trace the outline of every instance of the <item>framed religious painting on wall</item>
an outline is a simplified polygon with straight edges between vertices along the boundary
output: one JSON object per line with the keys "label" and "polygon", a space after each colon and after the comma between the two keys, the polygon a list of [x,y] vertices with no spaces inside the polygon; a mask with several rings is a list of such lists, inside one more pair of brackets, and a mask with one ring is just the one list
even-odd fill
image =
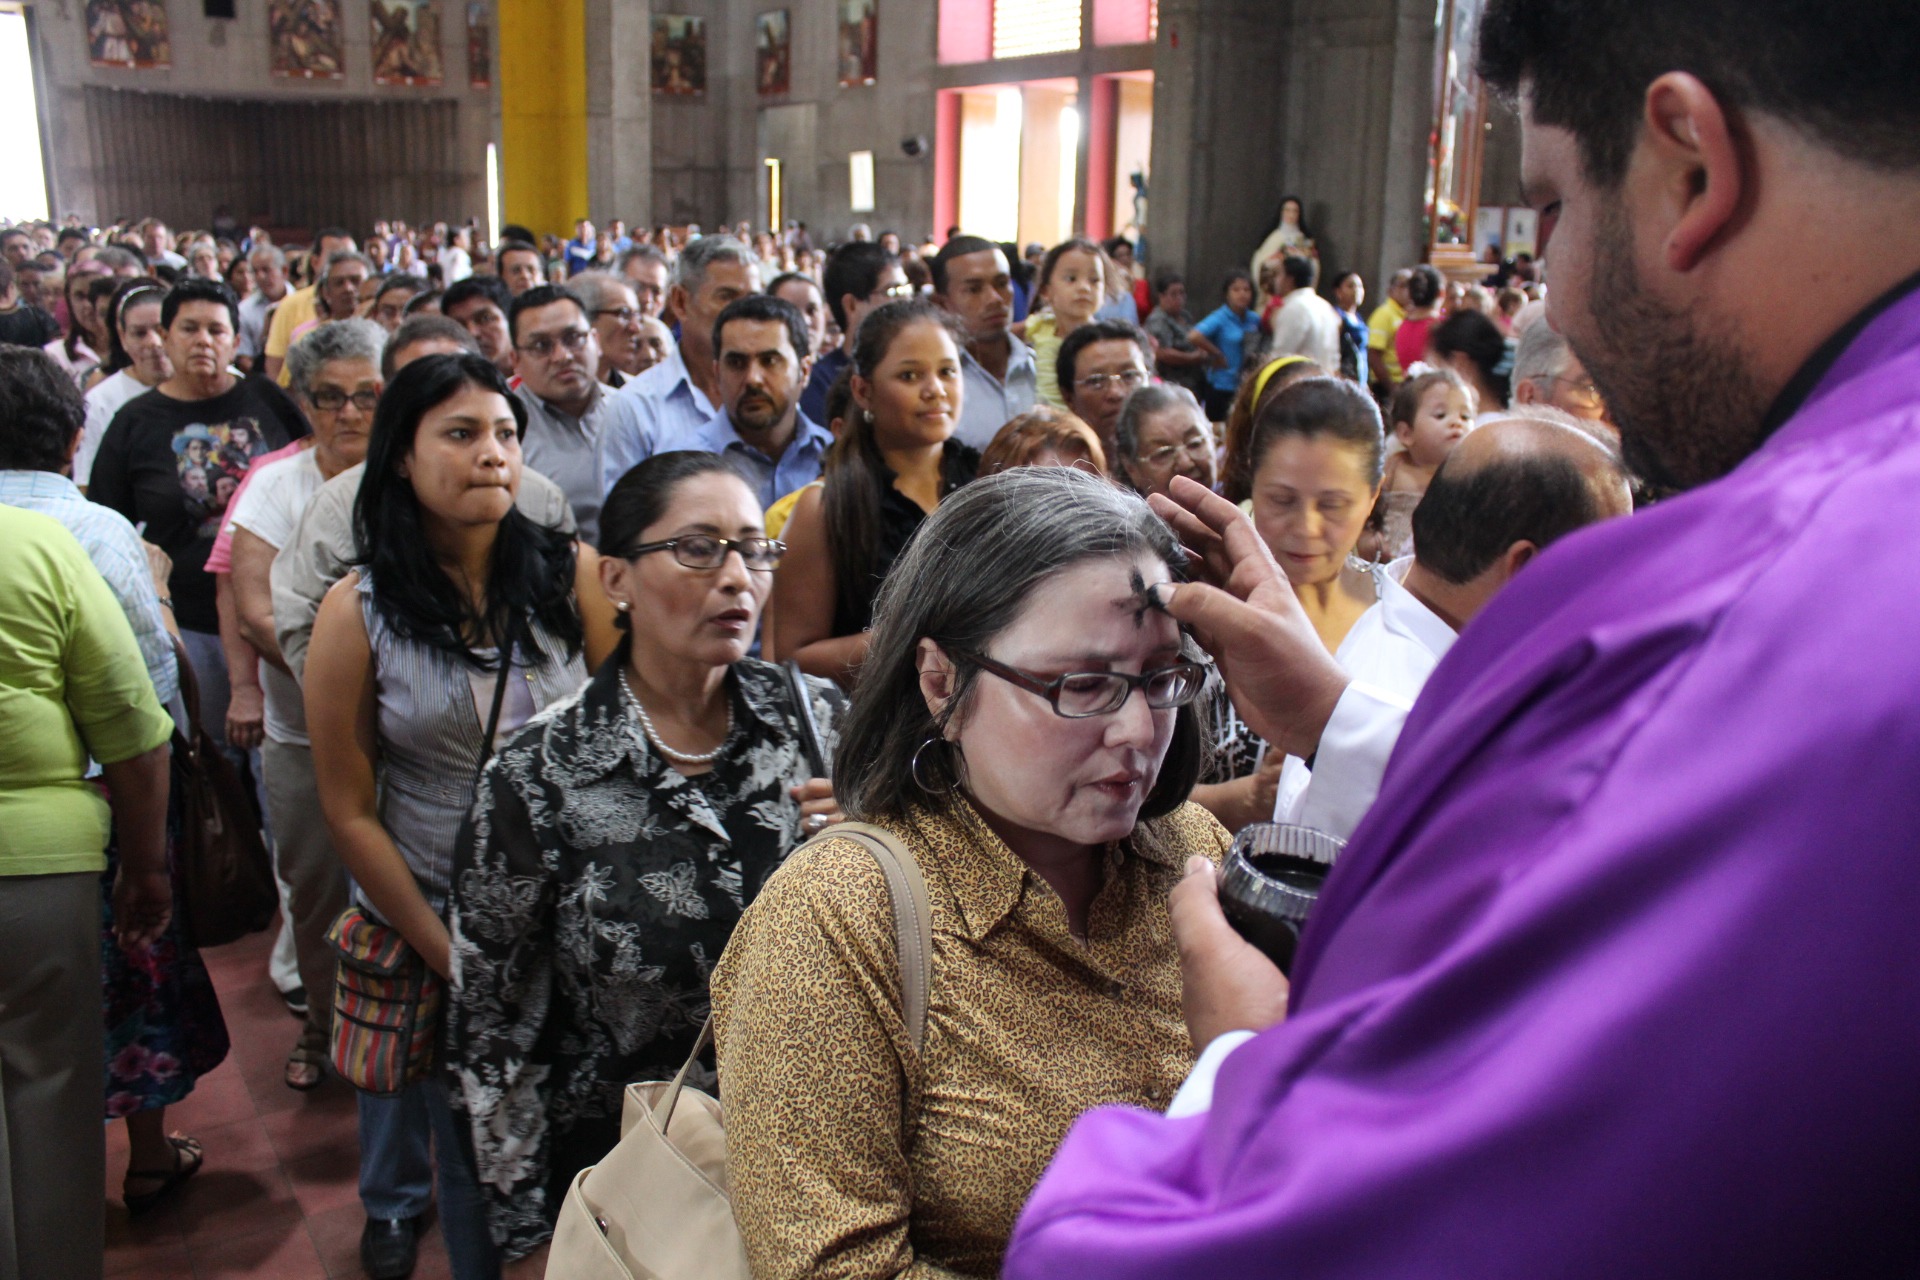
{"label": "framed religious painting on wall", "polygon": [[443,82],[442,30],[438,0],[371,0],[370,14],[373,76],[375,83],[392,85],[437,86]]}
{"label": "framed religious painting on wall", "polygon": [[491,88],[491,15],[487,0],[469,0],[467,7],[467,43],[470,87],[477,89]]}
{"label": "framed religious painting on wall", "polygon": [[707,37],[704,18],[685,15],[657,14],[652,17],[651,62],[651,81],[653,94],[668,96],[701,96],[706,91]]}
{"label": "framed religious painting on wall", "polygon": [[138,69],[165,69],[171,66],[168,19],[164,0],[87,0],[85,11],[90,62],[95,66]]}
{"label": "framed religious painting on wall", "polygon": [[312,79],[339,79],[344,77],[344,37],[339,0],[270,0],[267,9],[271,74],[282,77]]}
{"label": "framed religious painting on wall", "polygon": [[839,0],[840,14],[838,46],[839,83],[843,88],[874,84],[877,77],[877,0]]}
{"label": "framed religious painting on wall", "polygon": [[791,34],[789,10],[782,9],[759,14],[756,23],[756,78],[759,93],[764,96],[783,95],[791,91]]}

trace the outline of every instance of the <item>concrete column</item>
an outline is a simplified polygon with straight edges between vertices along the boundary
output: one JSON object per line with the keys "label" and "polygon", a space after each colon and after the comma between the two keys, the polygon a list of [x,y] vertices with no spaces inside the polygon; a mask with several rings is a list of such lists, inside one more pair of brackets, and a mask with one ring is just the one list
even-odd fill
{"label": "concrete column", "polygon": [[1216,285],[1228,267],[1246,267],[1252,251],[1273,226],[1282,196],[1299,195],[1320,250],[1323,280],[1347,269],[1360,269],[1376,297],[1385,274],[1419,260],[1427,138],[1431,126],[1435,0],[1161,0],[1161,37],[1156,56],[1148,246],[1155,264],[1186,268],[1196,311],[1212,305]]}
{"label": "concrete column", "polygon": [[652,163],[650,17],[647,7],[610,0],[584,0],[588,213],[598,227],[620,217],[634,230],[645,225],[650,213]]}
{"label": "concrete column", "polygon": [[1290,4],[1285,0],[1161,0],[1155,76],[1147,238],[1151,263],[1185,270],[1196,315],[1213,308],[1220,280],[1229,266],[1244,266],[1270,226],[1281,191],[1279,172],[1287,90]]}

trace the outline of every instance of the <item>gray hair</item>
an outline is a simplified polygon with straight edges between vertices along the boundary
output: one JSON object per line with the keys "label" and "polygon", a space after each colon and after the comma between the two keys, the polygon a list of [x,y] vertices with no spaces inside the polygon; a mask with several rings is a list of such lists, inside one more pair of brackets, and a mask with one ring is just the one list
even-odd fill
{"label": "gray hair", "polygon": [[1167,383],[1148,383],[1135,389],[1125,401],[1115,427],[1115,462],[1120,458],[1137,458],[1139,430],[1147,419],[1177,407],[1184,407],[1197,414],[1202,413],[1201,406],[1190,390],[1180,385]]}
{"label": "gray hair", "polygon": [[[939,803],[937,795],[960,781],[953,747],[922,751],[969,701],[980,673],[963,655],[983,653],[1045,584],[1064,570],[1088,560],[1146,555],[1161,560],[1179,575],[1185,560],[1175,535],[1138,496],[1072,467],[1019,467],[978,479],[941,502],[888,573],[874,604],[872,638],[834,760],[835,789],[851,816],[905,818],[913,809]],[[1141,812],[1142,820],[1164,815],[1186,800],[1205,756],[1196,710],[1188,705],[1176,715],[1173,744]],[[921,638],[933,639],[956,664],[953,694],[936,718],[920,689],[917,650]]]}
{"label": "gray hair", "polygon": [[102,263],[112,272],[131,267],[144,273],[148,268],[140,256],[128,249],[115,245],[109,245],[98,248],[93,260]]}
{"label": "gray hair", "polygon": [[730,262],[745,266],[756,266],[758,261],[747,244],[730,235],[716,234],[691,241],[680,253],[675,269],[674,283],[694,294],[703,286],[708,268],[718,262]]}
{"label": "gray hair", "polygon": [[343,360],[366,360],[378,369],[388,334],[378,323],[364,319],[343,319],[321,324],[296,341],[287,351],[286,364],[291,389],[302,399],[310,402],[313,380],[329,362]]}
{"label": "gray hair", "polygon": [[664,266],[668,265],[666,257],[653,245],[642,242],[635,244],[619,256],[617,267],[623,273],[629,264],[636,261],[657,262]]}
{"label": "gray hair", "polygon": [[248,261],[257,267],[263,260],[277,268],[284,268],[286,263],[285,254],[278,247],[268,244],[262,244],[255,247],[248,256]]}
{"label": "gray hair", "polygon": [[604,271],[589,271],[568,277],[565,288],[577,296],[591,324],[595,313],[625,305],[622,292],[631,293],[631,284]]}
{"label": "gray hair", "polygon": [[355,250],[338,250],[328,255],[320,279],[324,280],[329,279],[333,270],[339,265],[356,262],[366,267],[370,274],[374,272],[374,266],[366,256]]}
{"label": "gray hair", "polygon": [[1571,349],[1565,337],[1542,318],[1526,328],[1520,337],[1511,374],[1512,381],[1516,386],[1522,382],[1544,383],[1562,375],[1568,365]]}

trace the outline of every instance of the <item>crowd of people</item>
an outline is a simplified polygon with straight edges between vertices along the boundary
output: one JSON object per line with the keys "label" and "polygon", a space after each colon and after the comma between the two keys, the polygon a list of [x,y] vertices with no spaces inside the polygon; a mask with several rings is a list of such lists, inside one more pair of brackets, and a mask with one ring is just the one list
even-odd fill
{"label": "crowd of people", "polygon": [[[1528,129],[1558,146],[1528,180],[1563,221],[1551,286],[1525,257],[1483,283],[1415,263],[1369,292],[1359,272],[1324,277],[1299,198],[1197,322],[1184,275],[1122,239],[1017,248],[952,229],[937,246],[863,229],[817,251],[805,228],[506,230],[489,246],[465,226],[321,228],[294,254],[264,233],[172,236],[164,223],[0,230],[0,696],[0,907],[16,956],[0,968],[0,1054],[13,1204],[0,1218],[7,1275],[98,1275],[102,1118],[128,1123],[127,1211],[149,1212],[220,1155],[163,1120],[228,1049],[218,1002],[178,904],[189,813],[186,744],[204,734],[242,781],[281,892],[274,979],[299,1019],[283,1078],[305,1092],[339,1069],[354,964],[405,975],[430,1035],[396,1087],[358,1094],[363,1267],[373,1278],[408,1275],[430,1205],[460,1280],[544,1248],[577,1180],[621,1142],[623,1085],[689,1069],[722,1100],[732,1213],[755,1277],[1256,1274],[1283,1238],[1309,1275],[1449,1273],[1498,1235],[1505,1274],[1679,1274],[1712,1241],[1762,1275],[1819,1252],[1910,1262],[1906,1192],[1840,1192],[1913,1149],[1847,1129],[1864,1170],[1803,1187],[1827,1218],[1635,1203],[1662,1225],[1631,1240],[1532,1194],[1531,1181],[1596,1189],[1610,1146],[1572,1117],[1645,1102],[1582,1059],[1640,1053],[1653,1077],[1715,1000],[1608,946],[1698,897],[1693,865],[1729,898],[1807,902],[1807,875],[1742,863],[1745,836],[1820,821],[1872,845],[1818,785],[1824,765],[1753,755],[1706,776],[1698,725],[1746,719],[1720,685],[1853,685],[1792,646],[1788,572],[1811,522],[1862,518],[1829,491],[1912,467],[1912,244],[1760,374],[1679,327],[1651,347],[1625,325],[1682,324],[1621,281],[1638,268],[1580,198],[1618,201],[1626,147],[1698,199],[1668,243],[1766,262],[1771,222],[1710,197],[1743,181],[1762,211],[1781,198],[1739,160],[1722,71],[1760,57],[1739,35],[1677,6],[1704,74],[1649,74],[1658,138],[1540,87],[1601,43],[1576,5],[1499,0],[1483,40],[1489,76],[1529,98]],[[1214,886],[1237,833],[1269,821],[1351,841],[1288,979],[1226,926]],[[1742,1074],[1727,1050],[1725,1116],[1634,1124],[1644,1146],[1737,1183],[1796,1142],[1753,1109],[1781,1074]],[[927,879],[930,987],[909,1000],[890,884],[848,818],[891,832]],[[1824,730],[1840,774],[1910,766],[1900,708],[1887,702],[1870,731]],[[1832,119],[1747,117],[1770,164],[1803,164]],[[1669,252],[1662,286],[1723,308],[1755,273],[1725,264],[1704,284]],[[1917,205],[1911,142],[1875,160],[1886,200]],[[1649,942],[1683,975],[1718,971],[1680,923]],[[1885,1081],[1886,1052],[1848,1069],[1866,1098]],[[1864,965],[1884,932],[1844,904]],[[1753,417],[1710,432],[1671,406]],[[1560,1234],[1511,1230],[1524,1199]],[[1734,643],[1737,679],[1692,660]],[[1879,386],[1837,415],[1840,376]],[[1712,1150],[1759,1134],[1731,1173]],[[1897,549],[1874,583],[1911,579]],[[1476,1226],[1451,1246],[1446,1205]],[[1692,728],[1659,708],[1693,699]]]}
{"label": "crowd of people", "polygon": [[[391,1096],[360,1095],[364,1265],[374,1277],[405,1273],[433,1184],[456,1275],[480,1277],[545,1242],[570,1183],[619,1139],[619,1085],[674,1072],[713,1012],[753,1258],[792,1275],[911,1253],[990,1271],[1028,1186],[1076,1113],[1105,1100],[1165,1105],[1189,1063],[1164,900],[1191,849],[1220,858],[1232,831],[1300,808],[1313,771],[1257,738],[1205,661],[1165,618],[1101,610],[1181,571],[1182,554],[1143,497],[1230,476],[1331,651],[1363,671],[1409,627],[1437,651],[1469,614],[1457,593],[1498,583],[1559,533],[1619,511],[1608,431],[1541,407],[1455,484],[1455,509],[1420,546],[1452,576],[1425,569],[1381,520],[1436,482],[1490,381],[1512,385],[1436,339],[1376,388],[1322,330],[1364,295],[1349,275],[1339,313],[1313,290],[1314,260],[1289,253],[1278,268],[1301,284],[1256,317],[1250,278],[1234,273],[1221,308],[1194,325],[1167,271],[1142,327],[1129,245],[1071,240],[1018,265],[1001,244],[959,233],[924,249],[860,235],[800,271],[790,241],[719,233],[633,245],[587,226],[557,255],[516,234],[476,254],[469,236],[427,232],[438,287],[409,273],[405,227],[322,228],[293,260],[257,229],[230,263],[153,224],[56,241],[68,310],[7,355],[18,499],[53,493],[75,533],[110,524],[119,562],[141,545],[165,571],[121,575],[123,613],[147,635],[157,700],[178,693],[160,610],[197,682],[199,718],[254,791],[283,898],[275,979],[302,1020],[285,1065],[288,1088],[315,1089],[329,1070],[342,913],[391,931],[445,989],[444,1069]],[[1094,945],[1104,983],[1138,984],[1149,1023],[1092,1034],[1072,1088],[1000,1053],[964,1057],[915,1083],[920,1100],[992,1090],[1009,1106],[924,1147],[901,1148],[906,1092],[878,1090],[898,1027],[823,1011],[805,976],[859,988],[889,920],[857,853],[826,843],[748,914],[786,855],[844,812],[910,828],[916,858],[949,879],[935,927],[978,927],[1007,873],[1032,874],[1053,893],[973,966],[1012,966],[1014,987],[961,977],[988,1006],[940,1005],[936,1028],[988,1017],[1024,1045],[1085,981],[1059,970],[1058,949]],[[162,1115],[225,1052],[218,1007],[188,939],[154,944],[174,978],[143,1027],[109,1036],[109,1064],[138,1049],[180,1060],[171,1089],[137,1089],[112,1065],[107,1108],[138,1131],[128,1208],[155,1204],[208,1157]],[[811,1080],[804,1109],[765,1115],[735,1080]],[[820,1195],[836,1178],[882,1179],[911,1170],[884,1205]],[[1562,343],[1540,358],[1540,402],[1572,372]],[[1475,515],[1487,493],[1520,495],[1496,529]],[[1036,751],[1064,767],[1041,784],[1016,765]],[[1138,853],[1104,869],[1085,852],[1115,840]],[[134,966],[107,946],[110,1005]],[[980,1177],[1001,1188],[990,1204],[959,1203]],[[783,1048],[807,1022],[817,1059]],[[848,922],[815,937],[800,924],[823,913]],[[824,755],[809,762],[801,720],[816,724]],[[944,1208],[930,1227],[906,1187]]]}

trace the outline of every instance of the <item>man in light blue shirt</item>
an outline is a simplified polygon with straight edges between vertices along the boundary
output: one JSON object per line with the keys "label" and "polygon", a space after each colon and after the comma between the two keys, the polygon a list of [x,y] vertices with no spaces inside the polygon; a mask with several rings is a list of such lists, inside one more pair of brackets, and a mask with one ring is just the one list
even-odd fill
{"label": "man in light blue shirt", "polygon": [[86,410],[70,377],[40,350],[0,346],[0,444],[0,505],[31,510],[61,523],[79,542],[127,616],[158,699],[171,705],[179,691],[178,670],[163,611],[171,605],[161,599],[139,534],[121,513],[88,500],[65,474],[80,438]]}
{"label": "man in light blue shirt", "polygon": [[1037,369],[1032,348],[1011,333],[1013,286],[1006,255],[996,244],[979,237],[962,235],[951,237],[930,265],[936,303],[959,319],[968,336],[962,355],[963,392],[961,413],[954,438],[983,451],[1006,422],[1032,408],[1038,399]]}
{"label": "man in light blue shirt", "polygon": [[723,455],[754,488],[763,508],[820,477],[825,452],[834,442],[831,434],[801,413],[797,402],[811,363],[805,316],[790,301],[769,295],[755,294],[735,300],[720,314],[714,333],[722,408],[700,427],[661,438],[657,451],[698,450]]}
{"label": "man in light blue shirt", "polygon": [[761,292],[757,260],[746,244],[729,236],[714,235],[689,243],[678,258],[670,300],[675,314],[683,318],[680,344],[665,360],[632,379],[616,392],[618,398],[632,402],[634,411],[626,421],[610,426],[604,442],[605,488],[609,489],[623,474],[661,448],[659,442],[705,426],[719,409],[712,334],[721,312],[735,299]]}

